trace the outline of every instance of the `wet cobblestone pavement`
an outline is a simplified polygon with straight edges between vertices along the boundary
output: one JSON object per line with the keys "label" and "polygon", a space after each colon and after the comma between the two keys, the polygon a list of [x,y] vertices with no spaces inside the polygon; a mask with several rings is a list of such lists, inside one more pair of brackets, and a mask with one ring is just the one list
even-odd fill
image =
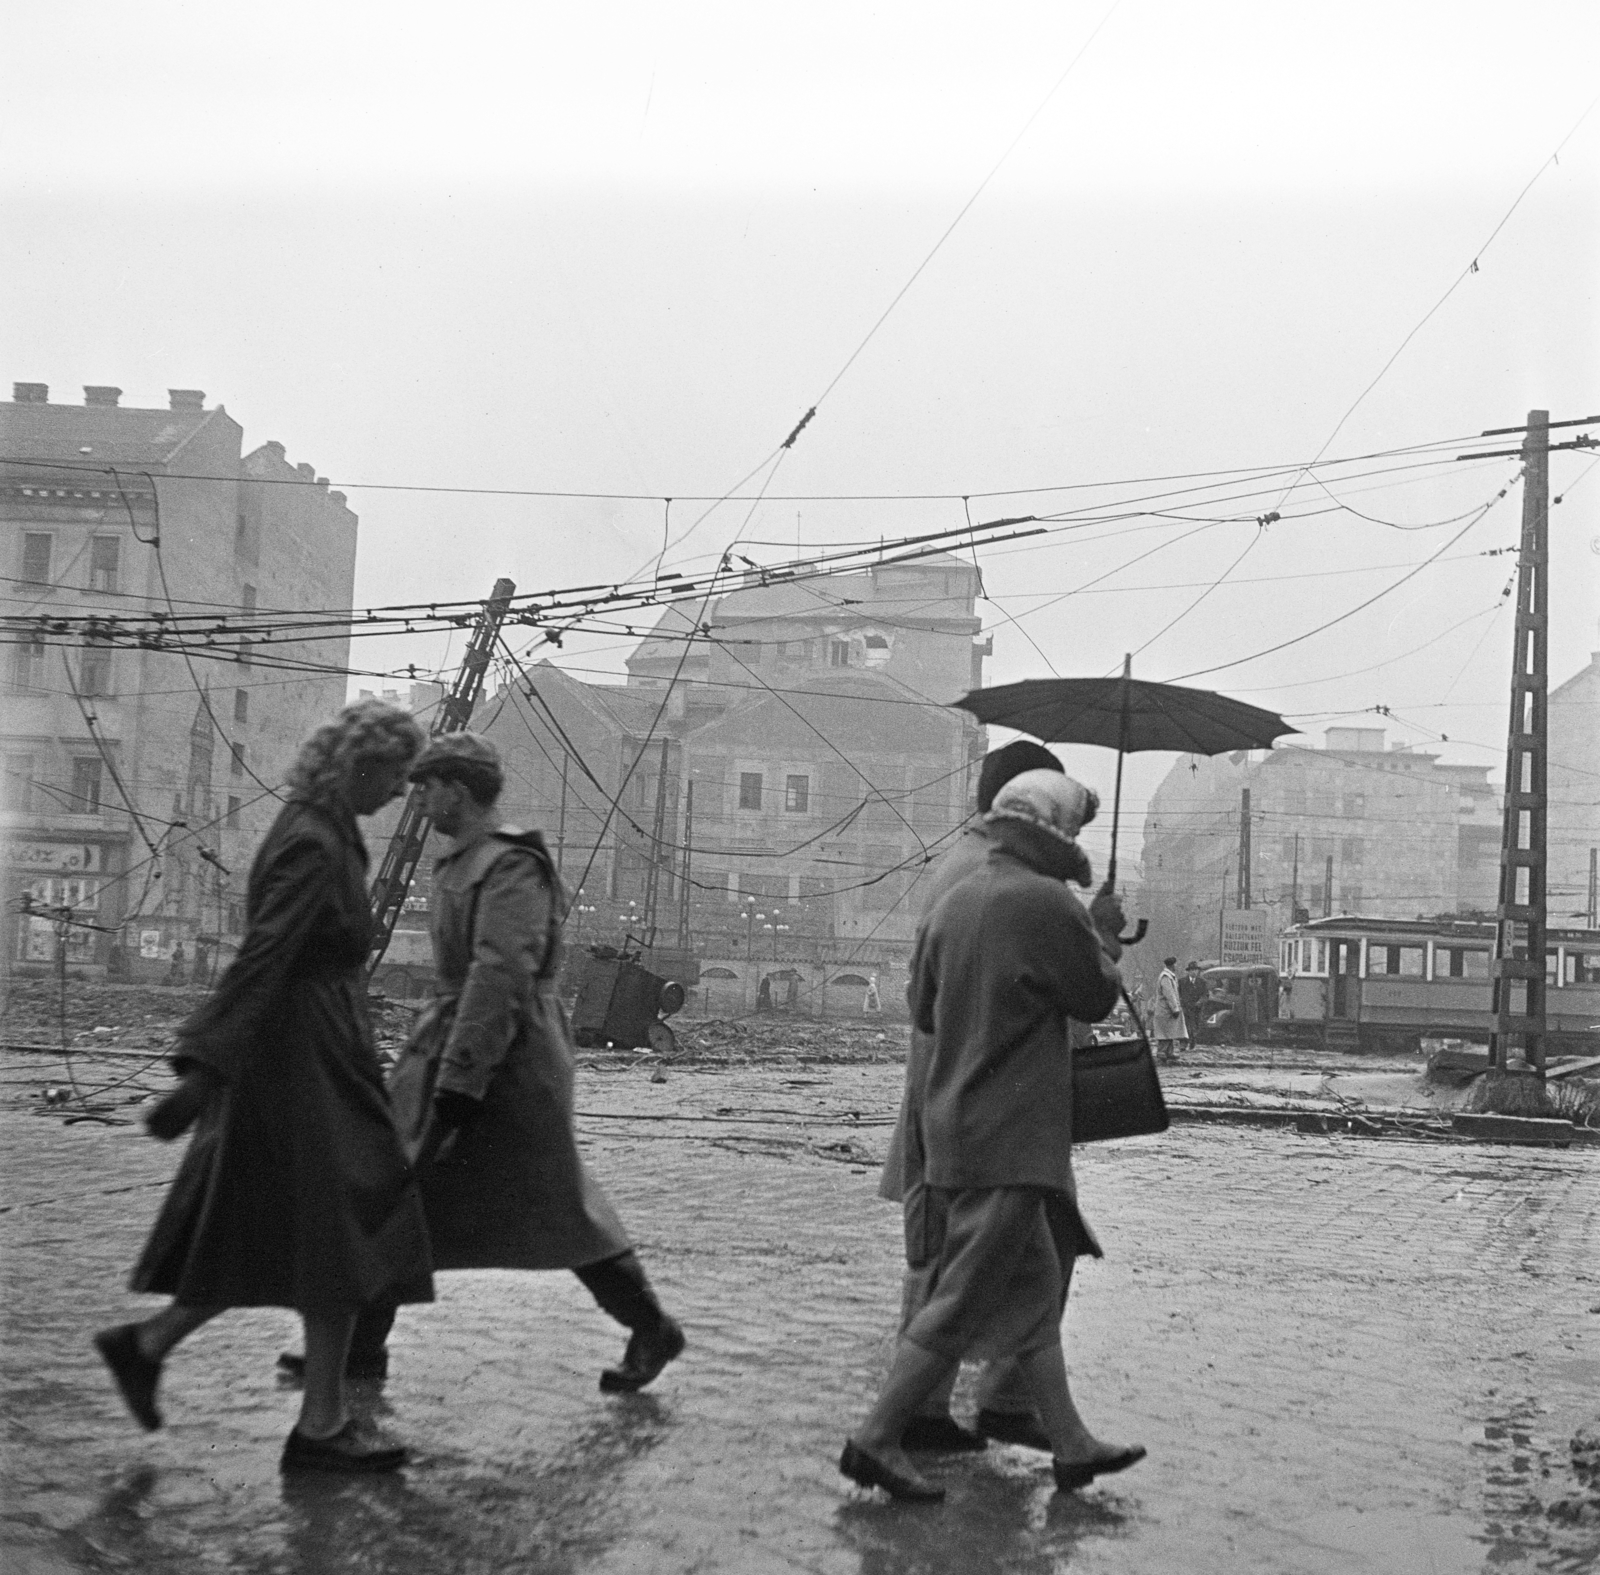
{"label": "wet cobblestone pavement", "polygon": [[273,1357],[298,1337],[293,1317],[276,1311],[228,1314],[178,1350],[164,1379],[165,1432],[140,1434],[86,1344],[93,1329],[147,1307],[120,1290],[178,1152],[118,1128],[0,1109],[0,1251],[5,1293],[0,1567],[6,1571],[489,1572],[817,1571],[833,1575],[912,1575],[925,1571],[1250,1572],[1592,1570],[1600,1566],[1600,1484],[1576,1474],[1569,1441],[1600,1413],[1600,1153],[1346,1138],[1203,1124],[1080,1153],[1080,1189],[1109,1254],[1077,1275],[1067,1330],[1073,1385],[1092,1425],[1151,1449],[1136,1471],[1073,1497],[1054,1494],[1045,1456],[1003,1447],[933,1465],[950,1498],[936,1509],[893,1506],[852,1489],[834,1469],[843,1434],[865,1408],[886,1363],[899,1287],[898,1216],[873,1195],[901,1071],[879,1065],[697,1071],[584,1071],[579,1084],[586,1150],[633,1230],[665,1299],[689,1329],[690,1349],[644,1396],[602,1398],[595,1377],[622,1342],[571,1275],[446,1275],[438,1304],[401,1315],[388,1388],[360,1390],[360,1402],[419,1456],[398,1479],[284,1481],[276,1460],[296,1399],[273,1378]]}

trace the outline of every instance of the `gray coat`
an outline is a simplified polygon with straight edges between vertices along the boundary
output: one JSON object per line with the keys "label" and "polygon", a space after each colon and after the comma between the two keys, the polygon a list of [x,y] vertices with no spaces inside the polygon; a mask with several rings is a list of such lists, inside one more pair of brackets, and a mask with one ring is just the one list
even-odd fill
{"label": "gray coat", "polygon": [[1067,890],[1068,854],[1082,855],[1044,830],[1019,821],[997,821],[987,827],[993,844],[984,863],[948,891],[921,926],[912,962],[909,1000],[915,1025],[933,1038],[922,1074],[921,1103],[910,1137],[922,1150],[923,1175],[930,1186],[953,1189],[1034,1186],[1072,1195],[1070,1018],[1092,1023],[1107,1015],[1119,999],[1120,978],[1082,904]]}
{"label": "gray coat", "polygon": [[397,1121],[413,1144],[422,1141],[435,1088],[481,1100],[481,1111],[419,1171],[436,1268],[552,1269],[582,1266],[626,1251],[630,1244],[619,1218],[579,1156],[573,1129],[574,1056],[569,1024],[555,991],[563,900],[551,860],[539,835],[503,828],[458,845],[435,865],[432,925],[438,996],[419,1017],[389,1083]]}

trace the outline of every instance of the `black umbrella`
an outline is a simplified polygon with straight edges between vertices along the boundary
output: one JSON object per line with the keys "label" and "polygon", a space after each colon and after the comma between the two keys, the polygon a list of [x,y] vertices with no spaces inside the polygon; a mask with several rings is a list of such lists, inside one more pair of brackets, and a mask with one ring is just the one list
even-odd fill
{"label": "black umbrella", "polygon": [[1270,748],[1277,737],[1297,731],[1276,714],[1211,691],[1132,679],[1130,657],[1126,657],[1121,677],[1036,679],[972,691],[955,704],[973,714],[982,723],[1007,727],[1047,742],[1091,744],[1118,750],[1110,855],[1105,890],[1114,889],[1123,757],[1128,752],[1163,750],[1211,755],[1239,749]]}

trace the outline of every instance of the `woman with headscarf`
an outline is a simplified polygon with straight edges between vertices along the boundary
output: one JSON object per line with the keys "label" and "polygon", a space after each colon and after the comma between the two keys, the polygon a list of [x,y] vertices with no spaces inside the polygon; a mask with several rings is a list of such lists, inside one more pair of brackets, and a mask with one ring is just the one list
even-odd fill
{"label": "woman with headscarf", "polygon": [[131,1280],[131,1290],[171,1296],[168,1307],[145,1320],[104,1330],[94,1340],[133,1415],[148,1430],[162,1425],[155,1397],[164,1359],[186,1335],[229,1307],[282,1306],[299,1311],[306,1331],[306,1380],[299,1418],[283,1449],[284,1470],[384,1471],[400,1466],[407,1452],[362,1432],[347,1411],[342,1378],[356,1312],[375,1300],[431,1300],[431,1269],[422,1204],[389,1107],[367,1017],[363,969],[370,943],[367,855],[356,821],[397,797],[424,739],[408,712],[369,699],[347,707],[305,743],[289,776],[290,795],[258,851],[249,875],[245,940],[211,996],[180,1026],[173,1064],[182,1081],[147,1117],[147,1130],[165,1141],[197,1127]]}
{"label": "woman with headscarf", "polygon": [[964,1355],[982,1339],[1010,1353],[1027,1383],[1052,1452],[1057,1485],[1067,1491],[1138,1462],[1144,1449],[1103,1443],[1087,1429],[1070,1396],[1060,1338],[1062,1271],[1047,1212],[1053,1203],[1077,1204],[1071,1165],[1071,1062],[1068,1020],[1098,1022],[1111,1011],[1120,995],[1115,932],[1098,926],[1064,883],[1082,868],[1076,834],[1090,807],[1088,791],[1065,775],[1041,769],[1020,774],[998,793],[986,822],[993,845],[981,865],[947,891],[918,930],[908,995],[915,1025],[930,1038],[906,1143],[921,1156],[925,1198],[920,1257],[930,1266],[928,1295],[905,1327],[877,1404],[845,1445],[839,1469],[854,1480],[912,1501],[932,1501],[944,1494],[919,1476],[901,1447],[906,1423]]}

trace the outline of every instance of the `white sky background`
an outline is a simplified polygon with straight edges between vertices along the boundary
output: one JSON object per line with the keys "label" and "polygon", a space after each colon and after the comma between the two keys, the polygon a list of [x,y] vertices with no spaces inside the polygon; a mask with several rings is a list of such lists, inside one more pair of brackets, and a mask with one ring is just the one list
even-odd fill
{"label": "white sky background", "polygon": [[[8,89],[0,111],[4,373],[76,401],[84,383],[117,383],[128,405],[163,405],[167,387],[201,387],[245,425],[247,447],[273,437],[349,492],[362,520],[357,604],[481,596],[500,573],[527,591],[630,574],[661,545],[662,503],[362,491],[371,482],[673,495],[719,494],[770,453],[829,382],[1102,20],[1106,5],[929,6],[205,5],[4,5]],[[1123,0],[959,227],[821,408],[774,480],[745,536],[806,544],[958,526],[965,493],[978,519],[1147,494],[1137,478],[1311,459],[1386,360],[1475,255],[1482,260],[1362,403],[1327,452],[1348,455],[1471,436],[1546,406],[1557,420],[1600,413],[1600,106],[1581,124],[1487,250],[1482,243],[1600,91],[1600,10],[1589,4],[1194,5]],[[1397,737],[1500,770],[1510,661],[1509,558],[1474,556],[1518,539],[1518,487],[1441,560],[1367,612],[1279,655],[1195,681],[1286,712],[1315,738],[1328,721],[1384,703]],[[1154,637],[1242,552],[1256,524],[1133,520],[984,553],[994,684],[1046,672],[1103,673]],[[1461,527],[1399,531],[1336,510],[1273,525],[1223,585],[1135,659],[1140,676],[1171,678],[1296,636],[1377,591]],[[1600,643],[1600,480],[1588,455],[1553,456],[1552,573],[1551,681],[1566,679]],[[1340,482],[1334,491],[1360,512],[1415,527],[1464,513],[1515,478],[1515,460]],[[694,572],[734,539],[750,507],[725,504],[665,564]],[[623,641],[569,640],[558,660],[580,672],[620,670]],[[359,642],[358,665],[442,661],[441,645]],[[1134,823],[1171,756],[1134,760],[1124,801]],[[1109,791],[1111,756],[1082,751],[1073,767]],[[1275,492],[1194,515],[1254,514],[1279,505]],[[1282,505],[1285,515],[1331,501],[1306,482]],[[818,501],[847,493],[948,495],[925,501]],[[977,494],[1099,483],[1099,490],[989,498]],[[1160,545],[1089,592],[1041,605]],[[674,534],[699,512],[675,502]]]}

